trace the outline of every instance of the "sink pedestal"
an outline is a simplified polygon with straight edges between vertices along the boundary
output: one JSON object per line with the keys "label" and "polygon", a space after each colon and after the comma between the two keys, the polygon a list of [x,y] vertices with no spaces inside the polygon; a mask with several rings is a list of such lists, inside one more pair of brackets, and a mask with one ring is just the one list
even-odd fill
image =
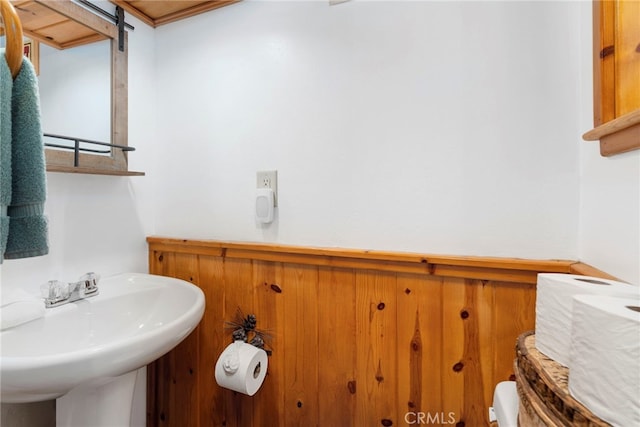
{"label": "sink pedestal", "polygon": [[[133,371],[117,377],[97,380],[89,384],[77,386],[65,395],[56,400],[56,427],[111,427],[115,426],[130,427],[144,425],[144,419],[139,420],[140,410],[133,403],[139,403],[140,398],[134,399],[135,395],[136,385],[146,387],[144,367],[137,371]],[[141,376],[144,384],[140,384],[139,376]],[[138,375],[141,370],[143,375]]]}

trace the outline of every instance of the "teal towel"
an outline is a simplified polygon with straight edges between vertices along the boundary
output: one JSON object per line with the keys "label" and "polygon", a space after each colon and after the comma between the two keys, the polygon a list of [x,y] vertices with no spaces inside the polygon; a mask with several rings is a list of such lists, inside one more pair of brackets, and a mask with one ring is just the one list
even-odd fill
{"label": "teal towel", "polygon": [[11,96],[13,83],[13,79],[4,55],[4,49],[0,49],[0,264],[2,261],[8,238],[9,226],[9,218],[6,214],[11,201]]}
{"label": "teal towel", "polygon": [[46,197],[46,170],[39,101],[38,81],[31,63],[25,58],[21,69],[13,82],[11,101],[11,202],[8,207],[9,227],[4,258],[13,259],[40,256],[48,253],[48,226],[44,211],[44,204]]}

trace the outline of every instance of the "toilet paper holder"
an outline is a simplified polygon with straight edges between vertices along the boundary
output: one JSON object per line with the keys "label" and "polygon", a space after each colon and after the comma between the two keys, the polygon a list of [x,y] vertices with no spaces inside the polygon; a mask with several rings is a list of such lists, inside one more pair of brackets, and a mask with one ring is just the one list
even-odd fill
{"label": "toilet paper holder", "polygon": [[232,343],[225,348],[216,363],[214,376],[219,386],[238,392],[252,396],[258,391],[265,379],[269,363],[268,358],[271,354],[270,350],[265,349],[266,341],[270,341],[271,337],[267,332],[257,329],[257,317],[252,314],[245,316],[240,308],[238,307],[234,320],[225,322],[225,329],[232,329]]}
{"label": "toilet paper holder", "polygon": [[272,351],[267,348],[267,343],[273,339],[268,332],[257,328],[257,317],[253,314],[244,315],[241,309],[238,307],[234,320],[225,322],[225,329],[233,330],[232,335],[232,342],[236,342],[241,341],[252,345],[265,351],[269,357],[272,355]]}

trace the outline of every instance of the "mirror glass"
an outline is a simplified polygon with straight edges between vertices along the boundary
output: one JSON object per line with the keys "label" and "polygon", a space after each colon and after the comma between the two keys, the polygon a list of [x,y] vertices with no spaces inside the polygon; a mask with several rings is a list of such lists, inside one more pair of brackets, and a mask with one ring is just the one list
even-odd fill
{"label": "mirror glass", "polygon": [[[111,139],[111,68],[110,40],[103,41],[61,50],[40,43],[40,69],[39,82],[43,133],[47,133],[109,143]],[[44,143],[73,145],[73,142],[55,138],[45,137]],[[94,146],[81,144],[83,148],[98,148]]]}

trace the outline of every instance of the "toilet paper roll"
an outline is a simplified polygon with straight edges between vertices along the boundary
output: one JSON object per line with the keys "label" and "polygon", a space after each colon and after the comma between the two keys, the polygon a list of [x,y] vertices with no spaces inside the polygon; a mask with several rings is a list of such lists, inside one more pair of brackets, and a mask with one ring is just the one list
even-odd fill
{"label": "toilet paper roll", "polygon": [[215,371],[215,378],[218,385],[251,396],[255,394],[261,386],[265,378],[268,365],[268,358],[265,351],[242,341],[236,341],[228,346],[222,353],[216,362]]}
{"label": "toilet paper roll", "polygon": [[570,357],[570,345],[573,296],[584,294],[603,295],[640,298],[640,287],[616,281],[587,276],[574,275],[557,273],[543,273],[538,275],[536,305],[536,348],[541,352],[564,366],[568,366]]}
{"label": "toilet paper roll", "polygon": [[640,299],[608,297],[588,295],[582,295],[574,297],[571,349],[571,359],[569,367],[569,391],[572,396],[588,408],[596,415],[614,426],[640,426],[640,370],[638,366],[640,359]]}

